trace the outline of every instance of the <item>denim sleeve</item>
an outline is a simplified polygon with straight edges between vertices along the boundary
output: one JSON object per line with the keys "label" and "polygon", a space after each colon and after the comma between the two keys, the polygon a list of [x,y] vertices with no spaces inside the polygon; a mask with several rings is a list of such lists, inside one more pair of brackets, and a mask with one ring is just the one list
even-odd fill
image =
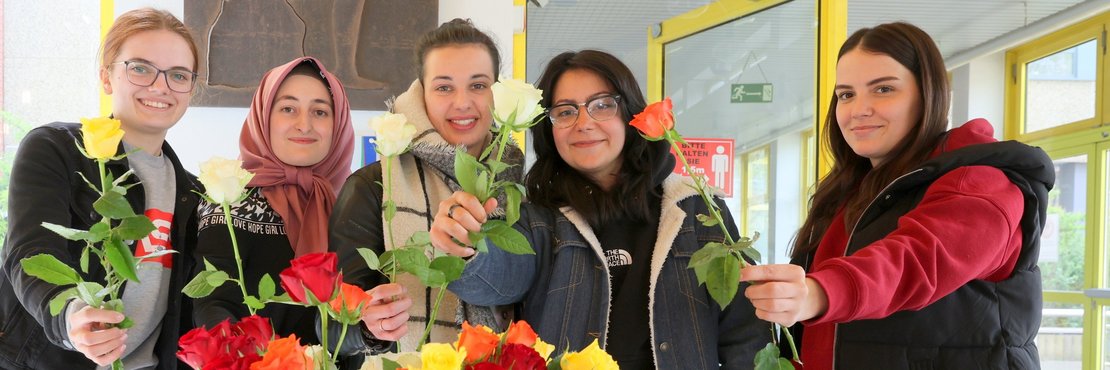
{"label": "denim sleeve", "polygon": [[448,285],[448,289],[465,302],[475,305],[486,306],[505,305],[520,302],[528,292],[537,274],[537,255],[543,252],[549,237],[547,228],[536,226],[529,207],[522,207],[520,220],[513,227],[523,234],[536,254],[515,255],[502,250],[487,239],[489,245],[488,252],[477,255],[468,261],[460,278]]}

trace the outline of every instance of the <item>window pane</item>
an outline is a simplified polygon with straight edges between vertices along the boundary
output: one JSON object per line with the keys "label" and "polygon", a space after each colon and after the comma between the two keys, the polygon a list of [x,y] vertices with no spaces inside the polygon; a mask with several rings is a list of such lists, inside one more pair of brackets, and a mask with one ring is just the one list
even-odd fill
{"label": "window pane", "polygon": [[1085,244],[1086,229],[1085,222],[1087,199],[1087,155],[1077,156],[1054,160],[1056,175],[1056,184],[1049,194],[1049,203],[1045,226],[1041,236],[1040,265],[1042,272],[1044,290],[1079,291],[1083,289]]}
{"label": "window pane", "polygon": [[1050,128],[1094,117],[1095,109],[1095,81],[1097,57],[1096,52],[1097,40],[1092,40],[1026,64],[1026,96],[1025,129],[1026,133]]}
{"label": "window pane", "polygon": [[1035,340],[1039,351],[1042,369],[1077,370],[1082,369],[1082,351],[1084,311],[1081,305],[1044,302],[1041,327]]}

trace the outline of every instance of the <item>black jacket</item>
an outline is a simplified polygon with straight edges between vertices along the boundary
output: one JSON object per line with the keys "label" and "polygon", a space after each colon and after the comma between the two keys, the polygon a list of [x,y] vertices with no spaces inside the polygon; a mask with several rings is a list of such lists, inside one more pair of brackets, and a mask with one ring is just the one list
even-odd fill
{"label": "black jacket", "polygon": [[[928,161],[916,170],[897,179],[881,192],[862,214],[848,243],[846,254],[850,255],[894,231],[900,216],[915,208],[923,197],[929,185],[948,172],[963,166],[982,165],[999,168],[1024,195],[1024,212],[1021,219],[1022,247],[1011,277],[998,282],[974,280],[921,310],[898,312],[882,319],[862,320],[839,324],[836,331],[835,366],[841,369],[1039,369],[1040,361],[1034,340],[1041,322],[1041,278],[1037,262],[1041,232],[1044,225],[1048,200],[1047,192],[1054,186],[1055,174],[1051,160],[1041,149],[1011,141],[968,146],[944,153]],[[791,261],[808,269],[812,254],[808,259]]]}
{"label": "black jacket", "polygon": [[[86,184],[81,175],[93,181],[100,177],[96,162],[83,156],[75,145],[81,141],[79,125],[71,123],[52,123],[32,130],[23,141],[17,154],[10,180],[8,221],[10,225],[0,260],[0,369],[93,369],[96,365],[79,352],[66,349],[63,344],[68,337],[64,315],[50,316],[49,301],[68,286],[57,286],[25,274],[19,260],[47,252],[70,266],[78,266],[78,259],[85,245],[84,241],[68,241],[41,226],[42,221],[85,230],[101,219],[91,205],[99,196]],[[173,258],[168,306],[155,350],[160,369],[175,369],[179,366],[175,354],[179,337],[191,328],[191,302],[180,293],[187,281],[192,262],[188,257],[196,242],[196,209],[199,198],[192,190],[201,189],[195,177],[184,169],[168,143],[163,143],[162,152],[171,160],[176,176],[176,201],[171,233],[171,244],[176,251]],[[143,214],[145,199],[143,186],[130,187],[126,197],[136,213]],[[85,280],[103,282],[104,272],[98,263],[92,262]],[[118,177],[129,169],[125,159],[107,163],[107,170]]]}

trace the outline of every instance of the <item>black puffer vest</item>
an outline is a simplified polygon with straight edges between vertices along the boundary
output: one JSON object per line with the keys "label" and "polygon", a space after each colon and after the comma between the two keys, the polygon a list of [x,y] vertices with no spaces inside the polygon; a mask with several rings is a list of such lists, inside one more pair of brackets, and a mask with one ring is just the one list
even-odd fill
{"label": "black puffer vest", "polygon": [[[1021,220],[1022,248],[1012,274],[1008,279],[998,282],[974,280],[919,311],[902,311],[881,319],[855,321],[838,325],[836,330],[835,369],[1039,369],[1040,360],[1034,340],[1041,322],[1041,278],[1037,262],[1040,236],[1044,224],[1048,199],[1047,192],[1054,186],[1055,176],[1052,160],[1040,149],[1017,142],[1009,141],[968,146],[944,153],[928,161],[917,169],[895,180],[882,191],[865,210],[850,236],[846,254],[851,255],[895,230],[900,217],[916,207],[931,184],[941,176],[959,167],[978,165],[990,166],[1002,170],[1024,195],[1024,212]],[[791,261],[808,269],[811,255],[803,261]]]}

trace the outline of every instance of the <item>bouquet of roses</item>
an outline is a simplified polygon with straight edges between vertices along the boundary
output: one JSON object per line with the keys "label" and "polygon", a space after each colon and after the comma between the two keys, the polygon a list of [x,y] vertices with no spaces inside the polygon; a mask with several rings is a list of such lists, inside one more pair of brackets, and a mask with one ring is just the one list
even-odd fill
{"label": "bouquet of roses", "polygon": [[618,369],[617,363],[597,345],[596,340],[580,352],[568,352],[554,358],[550,357],[554,350],[553,346],[541,340],[527,322],[517,320],[505,333],[494,333],[492,329],[484,326],[472,326],[464,322],[463,327],[455,343],[429,343],[418,353],[411,352],[373,356],[366,359],[361,370],[381,370],[410,369],[437,370],[441,369],[460,370],[543,370],[551,369],[582,370],[592,369],[597,370]]}

